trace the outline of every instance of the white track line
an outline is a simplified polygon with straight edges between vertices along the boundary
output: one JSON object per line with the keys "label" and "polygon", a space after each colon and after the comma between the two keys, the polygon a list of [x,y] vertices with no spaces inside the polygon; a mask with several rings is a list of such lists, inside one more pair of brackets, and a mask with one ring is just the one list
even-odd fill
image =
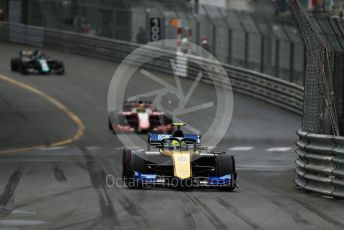
{"label": "white track line", "polygon": [[12,212],[12,214],[37,214],[37,212],[36,211],[21,209],[14,209]]}
{"label": "white track line", "polygon": [[248,151],[253,149],[255,147],[249,146],[238,146],[230,148],[227,150],[234,151]]}
{"label": "white track line", "polygon": [[46,151],[53,151],[60,150],[68,148],[67,146],[56,146],[52,147],[44,147],[37,150]]}
{"label": "white track line", "polygon": [[48,223],[47,222],[38,220],[34,220],[20,219],[9,219],[5,220],[0,220],[0,226],[7,226],[12,227],[16,226],[17,227],[32,226],[44,224]]}
{"label": "white track line", "polygon": [[283,152],[288,151],[292,149],[291,147],[273,147],[266,149],[266,151],[271,152]]}

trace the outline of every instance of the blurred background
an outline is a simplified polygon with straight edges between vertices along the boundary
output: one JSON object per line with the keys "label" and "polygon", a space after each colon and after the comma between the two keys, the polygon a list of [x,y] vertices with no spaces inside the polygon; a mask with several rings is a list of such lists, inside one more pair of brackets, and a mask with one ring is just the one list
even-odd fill
{"label": "blurred background", "polygon": [[[141,0],[125,0],[110,1],[86,0],[82,1],[76,0],[30,0],[26,1],[10,0],[0,0],[0,20],[5,20],[32,25],[77,32],[87,34],[91,36],[98,36],[140,43],[146,43],[150,40],[148,32],[150,28],[149,19],[156,17],[162,20],[161,39],[187,39],[186,41],[200,45],[224,63],[230,64],[254,70],[301,85],[303,85],[304,65],[304,46],[297,33],[297,29],[290,15],[286,0],[216,0],[212,1],[198,0],[178,0],[173,2],[158,0],[153,1]],[[320,12],[326,11],[332,15],[343,17],[343,1],[335,0],[301,0],[302,5],[309,11]]]}
{"label": "blurred background", "polygon": [[[254,70],[301,85],[303,85],[303,77],[305,68],[304,55],[304,46],[298,35],[296,26],[291,18],[286,0],[216,0],[212,1],[198,0],[178,0],[173,2],[158,0],[153,1],[137,0],[100,1],[96,0],[30,0],[26,1],[10,0],[0,0],[0,20],[5,20],[32,25],[77,32],[87,34],[91,36],[98,36],[140,43],[146,43],[150,40],[148,32],[150,28],[149,19],[156,17],[162,20],[161,39],[180,39],[200,45],[224,63],[230,64]],[[326,11],[332,15],[339,17],[343,16],[343,1],[335,0],[301,0],[302,5],[309,11],[320,12]]]}

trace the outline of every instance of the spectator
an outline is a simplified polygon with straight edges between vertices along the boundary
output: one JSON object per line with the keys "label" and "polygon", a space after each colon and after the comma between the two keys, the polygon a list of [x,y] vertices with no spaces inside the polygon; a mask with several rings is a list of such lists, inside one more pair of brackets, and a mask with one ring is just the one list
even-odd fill
{"label": "spectator", "polygon": [[186,37],[182,39],[181,42],[181,50],[183,54],[187,54],[188,52],[189,47],[190,49],[190,45],[188,39],[188,37],[187,39]]}
{"label": "spectator", "polygon": [[0,9],[0,21],[5,21],[5,14],[3,9]]}
{"label": "spectator", "polygon": [[144,44],[146,43],[147,39],[147,35],[143,28],[141,27],[140,26],[139,31],[136,36],[136,39],[137,43]]}
{"label": "spectator", "polygon": [[90,34],[91,30],[91,26],[89,22],[85,19],[83,19],[81,26],[81,32],[85,34]]}
{"label": "spectator", "polygon": [[210,52],[210,48],[208,42],[208,37],[206,35],[202,35],[201,38],[201,47],[207,51],[208,52]]}
{"label": "spectator", "polygon": [[208,42],[208,40],[203,40],[201,44],[201,47],[207,51],[208,52],[210,52],[210,48]]}
{"label": "spectator", "polygon": [[74,17],[73,21],[74,27],[75,32],[81,33],[82,31],[82,25],[85,20],[86,20],[82,15],[78,14],[78,15]]}

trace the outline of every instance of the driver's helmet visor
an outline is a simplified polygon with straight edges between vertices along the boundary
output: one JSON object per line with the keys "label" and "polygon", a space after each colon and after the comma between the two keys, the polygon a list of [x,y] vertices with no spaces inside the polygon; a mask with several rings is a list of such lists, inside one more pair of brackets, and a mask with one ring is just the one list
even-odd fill
{"label": "driver's helmet visor", "polygon": [[136,112],[141,113],[142,113],[146,112],[145,108],[139,107],[140,108],[136,108]]}
{"label": "driver's helmet visor", "polygon": [[33,57],[40,59],[45,57],[44,53],[40,51],[36,51],[33,53]]}
{"label": "driver's helmet visor", "polygon": [[172,140],[170,144],[170,148],[173,149],[187,150],[188,148],[188,147],[185,141],[182,141]]}
{"label": "driver's helmet visor", "polygon": [[136,107],[136,112],[140,113],[144,113],[146,110],[145,105],[141,103],[142,104],[138,104]]}

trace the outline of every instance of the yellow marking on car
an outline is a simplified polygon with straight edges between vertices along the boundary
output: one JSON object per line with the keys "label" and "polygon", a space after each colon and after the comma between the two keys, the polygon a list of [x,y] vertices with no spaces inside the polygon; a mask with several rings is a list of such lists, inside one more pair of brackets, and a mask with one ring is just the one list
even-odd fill
{"label": "yellow marking on car", "polygon": [[85,131],[85,126],[79,117],[65,106],[65,105],[56,99],[50,96],[36,88],[27,84],[18,81],[2,75],[0,75],[0,80],[2,80],[14,85],[18,87],[29,91],[44,98],[56,107],[61,111],[68,117],[69,117],[76,126],[77,130],[72,137],[59,141],[46,145],[42,145],[32,146],[20,148],[4,150],[0,150],[0,154],[7,153],[19,152],[23,151],[27,151],[44,148],[48,147],[52,147],[70,144],[71,143],[79,139],[84,135]]}
{"label": "yellow marking on car", "polygon": [[184,179],[192,177],[191,162],[191,153],[188,151],[174,151],[172,156],[174,164],[174,176],[180,178],[180,179]]}
{"label": "yellow marking on car", "polygon": [[161,153],[171,157],[173,159],[174,175],[176,177],[181,178],[179,179],[184,179],[192,177],[191,162],[191,155],[192,155],[190,151],[185,151],[163,150]]}

